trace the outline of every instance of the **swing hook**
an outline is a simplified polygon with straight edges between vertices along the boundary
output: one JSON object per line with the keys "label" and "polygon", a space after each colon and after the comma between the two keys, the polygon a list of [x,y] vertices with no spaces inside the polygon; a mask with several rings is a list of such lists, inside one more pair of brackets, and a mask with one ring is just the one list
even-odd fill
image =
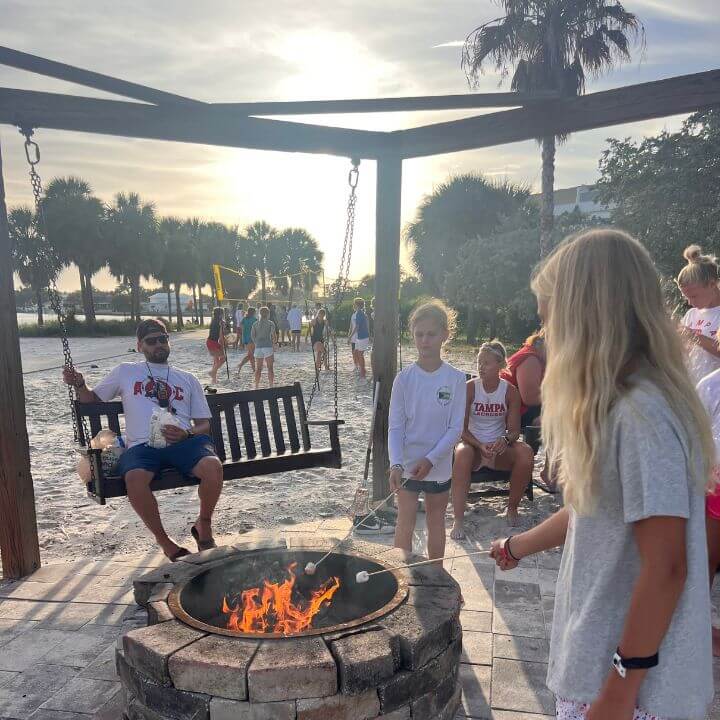
{"label": "swing hook", "polygon": [[352,167],[348,175],[348,182],[351,189],[355,190],[358,184],[359,178],[359,171],[360,159],[354,158],[350,161],[352,162]]}
{"label": "swing hook", "polygon": [[40,150],[39,146],[32,138],[34,132],[34,128],[23,126],[19,126],[19,131],[25,138],[24,148],[28,164],[34,168],[40,161]]}

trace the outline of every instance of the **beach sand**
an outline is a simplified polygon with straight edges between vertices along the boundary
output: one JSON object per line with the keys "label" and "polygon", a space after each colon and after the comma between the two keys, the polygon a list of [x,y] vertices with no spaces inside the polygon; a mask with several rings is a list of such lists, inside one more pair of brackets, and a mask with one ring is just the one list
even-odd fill
{"label": "beach sand", "polygon": [[[21,339],[24,372],[27,417],[40,542],[44,562],[89,557],[99,558],[121,553],[149,551],[155,543],[132,510],[126,498],[114,498],[101,507],[88,498],[75,469],[78,458],[74,443],[66,389],[60,381],[60,370],[37,371],[62,363],[59,339]],[[219,537],[260,528],[285,528],[314,520],[344,516],[362,478],[372,410],[372,385],[355,380],[350,350],[344,339],[339,339],[339,414],[347,423],[340,429],[344,468],[299,471],[227,482],[215,514],[215,534]],[[120,361],[137,361],[138,355],[126,352],[135,345],[134,337],[101,339],[72,339],[73,354],[91,387]],[[198,511],[196,488],[185,488],[157,493],[161,514],[169,535],[190,548],[195,547],[188,533]],[[205,347],[205,331],[173,335],[171,363],[196,374],[203,384],[209,381],[210,358]],[[300,381],[307,399],[312,386],[314,371],[310,346],[303,344],[300,354],[283,349],[276,354],[276,385]],[[468,525],[475,533],[488,538],[506,532],[502,517],[504,498],[483,500],[475,513],[468,513]],[[332,373],[321,373],[321,391],[316,395],[310,415],[314,419],[333,417]],[[523,527],[539,521],[558,506],[554,499],[538,491],[534,505],[522,502]],[[474,356],[468,347],[450,347],[446,359],[465,371],[473,370]],[[218,389],[252,389],[251,369],[246,365],[240,378],[229,381],[222,368]],[[313,444],[327,445],[327,431],[323,428],[312,428]],[[414,361],[413,348],[403,346],[403,364]],[[243,354],[230,350],[230,364],[233,372]],[[97,362],[95,368],[85,363],[94,357],[121,356]]]}

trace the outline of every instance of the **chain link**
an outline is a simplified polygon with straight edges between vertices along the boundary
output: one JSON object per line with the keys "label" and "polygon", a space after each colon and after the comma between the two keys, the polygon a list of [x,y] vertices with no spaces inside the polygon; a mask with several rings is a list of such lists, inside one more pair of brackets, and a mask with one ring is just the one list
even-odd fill
{"label": "chain link", "polygon": [[[333,395],[334,419],[338,420],[339,416],[338,399],[338,358],[337,337],[335,327],[335,315],[344,298],[348,288],[352,255],[355,226],[357,195],[356,191],[359,181],[359,159],[352,159],[352,167],[348,174],[348,184],[350,188],[350,192],[348,200],[346,225],[339,274],[333,285],[332,292],[334,296],[332,314],[333,322],[329,324],[329,338],[332,344],[333,353],[334,391]],[[316,377],[307,405],[307,414],[309,415],[316,392],[319,388],[319,377]]]}
{"label": "chain link", "polygon": [[[21,127],[20,132],[25,138],[24,148],[29,168],[29,173],[38,224],[38,231],[45,258],[50,266],[50,258],[52,254],[47,235],[47,230],[42,199],[43,191],[42,182],[36,168],[40,161],[40,149],[37,143],[31,139],[34,132],[32,128]],[[67,333],[67,323],[60,295],[56,285],[57,275],[53,274],[49,279],[47,291],[51,308],[56,315],[61,334],[61,339],[65,368],[73,372],[75,370]],[[90,431],[84,417],[79,419],[75,410],[76,394],[73,385],[67,385],[68,396],[71,412],[74,439],[76,443],[80,443],[80,421],[82,425],[83,435],[89,450],[91,438]],[[94,465],[90,456],[91,479],[94,487],[96,486]]]}

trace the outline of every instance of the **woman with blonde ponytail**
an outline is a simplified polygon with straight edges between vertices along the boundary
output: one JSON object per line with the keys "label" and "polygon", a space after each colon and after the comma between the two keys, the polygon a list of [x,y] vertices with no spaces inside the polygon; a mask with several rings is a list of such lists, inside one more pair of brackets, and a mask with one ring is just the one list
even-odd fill
{"label": "woman with blonde ponytail", "polygon": [[515,568],[520,558],[554,547],[564,546],[557,586],[547,684],[556,695],[558,720],[704,719],[713,694],[710,638],[707,629],[710,616],[704,501],[714,449],[709,422],[685,367],[683,345],[665,308],[658,276],[647,251],[626,233],[603,228],[565,240],[537,271],[532,284],[546,328],[547,364],[542,390],[542,432],[552,460],[557,460],[566,506],[533,530],[493,542],[492,554],[501,570]]}
{"label": "woman with blonde ponytail", "polygon": [[696,384],[705,376],[720,368],[720,351],[715,339],[720,326],[720,287],[718,283],[720,272],[716,257],[702,254],[702,249],[697,245],[690,245],[683,253],[688,264],[680,271],[677,280],[678,287],[691,307],[681,321],[680,332],[687,346],[689,372]]}

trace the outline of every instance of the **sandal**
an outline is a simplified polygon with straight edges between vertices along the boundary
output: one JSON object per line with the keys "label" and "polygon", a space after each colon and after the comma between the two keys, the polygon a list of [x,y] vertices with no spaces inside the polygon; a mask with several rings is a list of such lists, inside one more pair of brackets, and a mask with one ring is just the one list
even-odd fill
{"label": "sandal", "polygon": [[191,554],[189,550],[183,547],[178,547],[177,551],[170,555],[165,555],[171,562],[175,562],[182,558],[187,556]]}
{"label": "sandal", "polygon": [[199,534],[195,525],[191,526],[191,533],[196,542],[199,551],[209,550],[218,547],[213,537],[209,540],[200,540]]}

